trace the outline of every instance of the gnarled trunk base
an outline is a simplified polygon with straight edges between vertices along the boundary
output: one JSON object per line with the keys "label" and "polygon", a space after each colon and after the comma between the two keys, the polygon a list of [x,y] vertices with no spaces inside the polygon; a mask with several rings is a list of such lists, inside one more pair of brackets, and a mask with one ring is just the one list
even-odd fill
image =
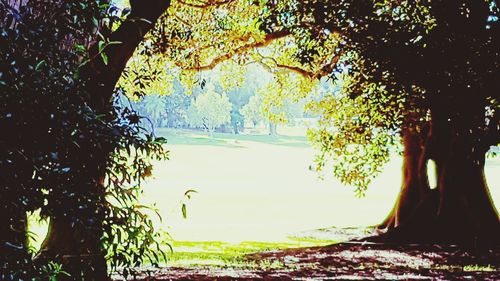
{"label": "gnarled trunk base", "polygon": [[49,261],[55,261],[61,264],[64,271],[70,274],[70,276],[63,274],[57,277],[57,280],[109,280],[105,257],[100,244],[101,233],[99,229],[93,230],[83,229],[83,226],[74,224],[68,219],[60,219],[55,218],[51,219],[47,236],[42,245],[40,252],[35,259],[40,262]]}
{"label": "gnarled trunk base", "polygon": [[[425,142],[418,142],[418,134],[403,130],[403,141],[405,149],[403,171],[403,185],[397,203],[386,220],[379,227],[381,235],[369,238],[367,240],[381,242],[422,243],[459,244],[474,247],[500,245],[500,224],[499,217],[489,193],[484,174],[485,155],[481,151],[477,152],[475,141],[462,126],[462,122],[453,123],[447,118],[434,120],[429,135],[425,137]],[[428,184],[426,163],[430,158],[436,162],[437,178],[437,189],[430,189]]]}

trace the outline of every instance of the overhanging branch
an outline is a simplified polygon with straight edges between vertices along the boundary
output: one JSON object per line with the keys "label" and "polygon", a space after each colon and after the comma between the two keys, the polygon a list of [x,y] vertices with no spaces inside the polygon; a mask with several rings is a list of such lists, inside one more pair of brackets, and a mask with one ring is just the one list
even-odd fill
{"label": "overhanging branch", "polygon": [[280,31],[266,35],[265,39],[260,42],[255,42],[249,43],[228,52],[222,55],[215,58],[209,63],[205,65],[189,67],[185,68],[179,65],[177,65],[185,70],[191,70],[202,71],[211,70],[221,63],[232,58],[233,56],[244,53],[246,51],[253,48],[264,47],[270,44],[274,40],[288,36],[292,33],[288,30],[284,30]]}
{"label": "overhanging branch", "polygon": [[[96,56],[93,60],[86,64],[81,71],[82,77],[87,79],[89,84],[89,92],[92,96],[90,101],[91,105],[98,109],[108,106],[113,93],[113,90],[127,64],[128,61],[140,43],[144,38],[145,34],[151,30],[157,20],[167,9],[170,5],[170,0],[153,0],[147,1],[135,0],[131,0],[131,13],[118,29],[111,33],[108,39],[111,42],[121,42],[117,44],[110,45],[101,51],[104,55]],[[99,53],[98,42],[91,47],[90,52],[91,57]],[[107,56],[107,62],[102,58]]]}
{"label": "overhanging branch", "polygon": [[191,3],[181,0],[176,1],[181,4],[192,8],[203,9],[216,6],[219,6],[231,3],[231,2],[235,2],[235,0],[229,0],[215,1],[211,1],[211,0],[204,2],[199,0],[200,4]]}

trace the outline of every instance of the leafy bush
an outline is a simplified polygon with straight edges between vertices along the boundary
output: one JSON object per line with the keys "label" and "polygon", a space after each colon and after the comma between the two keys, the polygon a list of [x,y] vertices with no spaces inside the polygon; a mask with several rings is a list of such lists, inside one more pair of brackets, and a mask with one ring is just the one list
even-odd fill
{"label": "leafy bush", "polygon": [[[88,61],[83,55],[86,51],[84,45],[91,38],[101,38],[96,32],[106,22],[110,24],[119,19],[113,15],[114,9],[104,1],[62,1],[57,4],[40,1],[32,1],[17,9],[5,1],[0,1],[0,106],[0,195],[0,222],[7,230],[0,233],[0,280],[9,280],[45,278],[64,272],[54,261],[34,260],[26,242],[26,212],[41,210],[42,217],[70,221],[73,226],[83,232],[82,237],[100,236],[101,248],[108,252],[107,261],[112,268],[137,266],[147,260],[154,263],[160,260],[161,251],[157,242],[158,237],[144,207],[137,204],[142,179],[152,174],[152,160],[165,160],[168,155],[164,148],[165,140],[149,134],[139,125],[141,117],[132,110],[114,105],[104,115],[95,111],[88,104],[89,93],[86,87],[87,81],[79,78],[79,69],[82,63]],[[83,245],[87,241],[74,241]]]}

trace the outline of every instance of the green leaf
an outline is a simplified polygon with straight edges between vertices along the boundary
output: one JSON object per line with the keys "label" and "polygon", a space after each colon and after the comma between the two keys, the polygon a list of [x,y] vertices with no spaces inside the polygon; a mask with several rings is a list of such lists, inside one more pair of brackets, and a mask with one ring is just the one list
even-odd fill
{"label": "green leaf", "polygon": [[84,52],[86,51],[86,49],[84,45],[80,44],[76,44],[74,47],[77,51]]}
{"label": "green leaf", "polygon": [[42,67],[46,65],[46,61],[45,60],[41,60],[40,63],[39,61],[35,67],[35,71],[37,71]]}
{"label": "green leaf", "polygon": [[103,41],[99,41],[98,43],[98,47],[99,53],[102,53],[105,47],[105,42]]}
{"label": "green leaf", "polygon": [[111,41],[106,45],[118,45],[123,43],[124,42],[118,41]]}
{"label": "green leaf", "polygon": [[198,193],[197,191],[193,189],[190,189],[188,190],[184,193],[185,194],[183,195],[189,199],[191,198],[191,194],[194,193]]}
{"label": "green leaf", "polygon": [[108,57],[106,53],[102,52],[101,55],[102,58],[105,65],[108,65]]}
{"label": "green leaf", "polygon": [[183,218],[186,219],[187,219],[187,211],[186,204],[184,203],[182,203],[182,208],[181,206],[182,214]]}

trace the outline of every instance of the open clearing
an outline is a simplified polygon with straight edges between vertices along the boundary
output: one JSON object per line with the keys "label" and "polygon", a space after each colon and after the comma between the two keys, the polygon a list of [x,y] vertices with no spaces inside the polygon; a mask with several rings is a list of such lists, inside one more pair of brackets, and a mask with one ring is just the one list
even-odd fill
{"label": "open clearing", "polygon": [[[194,241],[223,241],[230,242],[253,241],[267,241],[284,242],[289,235],[309,230],[333,226],[340,227],[367,226],[376,224],[382,220],[392,207],[398,192],[401,180],[401,157],[395,156],[386,166],[383,173],[373,182],[364,198],[357,198],[352,188],[344,186],[327,175],[325,180],[320,180],[315,172],[308,170],[314,159],[314,150],[309,146],[305,137],[295,136],[258,136],[215,134],[211,139],[201,132],[164,130],[159,133],[167,137],[171,154],[170,160],[156,165],[153,178],[149,180],[145,188],[144,202],[156,204],[163,218],[162,227],[170,233],[175,240]],[[500,202],[500,159],[489,160],[486,170],[489,185],[495,202]],[[198,193],[192,195],[191,200],[185,200],[184,192],[189,189],[195,189]],[[182,219],[181,202],[187,203],[187,219]]]}
{"label": "open clearing", "polygon": [[[165,130],[160,130],[160,134],[168,138],[171,155],[170,160],[156,165],[153,178],[146,184],[144,202],[156,204],[163,219],[159,225],[171,234],[173,250],[168,265],[186,268],[193,266],[252,266],[243,257],[249,253],[297,247],[322,246],[346,240],[328,231],[313,231],[319,229],[333,227],[363,227],[378,224],[389,211],[397,195],[401,179],[401,158],[395,155],[384,171],[372,184],[365,197],[357,198],[352,189],[327,176],[325,180],[320,180],[315,172],[308,170],[314,158],[314,151],[303,136],[297,136],[300,132],[291,132],[281,136],[216,134],[211,138],[201,132]],[[500,176],[498,172],[500,163],[498,159],[488,161],[486,172],[494,201],[500,202]],[[190,188],[197,191],[189,201],[184,198],[184,192]],[[181,203],[187,204],[187,219],[182,218]]]}
{"label": "open clearing", "polygon": [[[364,227],[377,224],[389,211],[397,195],[401,179],[401,158],[395,155],[382,174],[372,183],[364,198],[356,198],[352,188],[343,185],[327,175],[322,181],[315,172],[308,170],[314,158],[314,151],[307,142],[306,138],[293,131],[281,136],[216,134],[211,138],[201,132],[175,130],[160,130],[159,134],[169,139],[170,161],[156,163],[154,175],[145,186],[143,203],[156,204],[163,221],[154,220],[158,227],[171,234],[164,239],[174,248],[164,268],[149,270],[156,277],[143,280],[242,280],[265,279],[269,280],[340,279],[368,280],[373,279],[392,279],[499,280],[499,250],[473,253],[461,252],[456,249],[373,246],[368,247],[348,244],[330,245],[364,235]],[[487,162],[486,173],[492,196],[498,206],[500,199],[500,160],[496,158]],[[42,238],[47,226],[35,226],[35,232]],[[197,190],[188,201],[183,194],[190,189]],[[187,206],[187,219],[183,219],[181,207],[184,202]]]}

